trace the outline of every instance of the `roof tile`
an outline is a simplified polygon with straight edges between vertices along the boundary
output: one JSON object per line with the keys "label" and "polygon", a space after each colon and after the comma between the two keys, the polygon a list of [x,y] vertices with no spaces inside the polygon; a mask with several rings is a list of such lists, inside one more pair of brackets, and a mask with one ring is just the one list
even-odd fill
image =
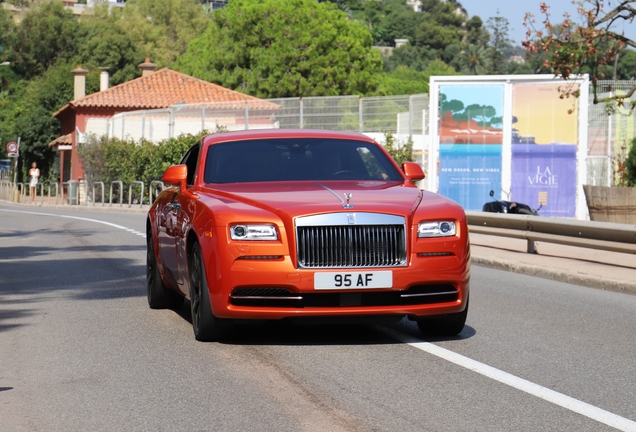
{"label": "roof tile", "polygon": [[83,98],[70,102],[73,107],[100,108],[112,108],[126,110],[133,110],[167,108],[179,103],[194,104],[220,102],[255,101],[262,101],[261,99],[228,89],[212,83],[189,76],[179,72],[165,68],[155,72],[115,86],[103,91],[94,93]]}

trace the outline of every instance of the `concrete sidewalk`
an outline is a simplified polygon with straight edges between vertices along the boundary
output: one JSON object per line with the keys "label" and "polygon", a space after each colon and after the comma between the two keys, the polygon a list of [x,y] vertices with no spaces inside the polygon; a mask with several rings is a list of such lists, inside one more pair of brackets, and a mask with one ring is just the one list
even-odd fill
{"label": "concrete sidewalk", "polygon": [[470,234],[472,261],[474,265],[509,271],[573,284],[636,295],[636,255],[620,253],[540,242],[535,242],[538,254],[527,254],[527,242],[523,240],[477,234]]}
{"label": "concrete sidewalk", "polygon": [[[584,286],[636,295],[636,255],[619,253],[540,242],[536,242],[537,255],[526,253],[527,243],[523,240],[478,234],[470,234],[472,261],[474,265],[497,269]],[[35,204],[18,204],[0,199],[0,203],[11,204],[26,210],[36,208],[54,208],[75,211],[104,211],[146,213],[149,207],[129,206],[82,206]]]}

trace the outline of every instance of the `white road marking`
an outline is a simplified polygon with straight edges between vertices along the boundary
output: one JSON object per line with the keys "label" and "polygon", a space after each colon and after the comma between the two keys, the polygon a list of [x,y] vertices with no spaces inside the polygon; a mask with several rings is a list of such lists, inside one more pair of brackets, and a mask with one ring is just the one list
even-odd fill
{"label": "white road marking", "polygon": [[577,413],[622,431],[631,432],[636,432],[636,422],[607,411],[545,387],[474,360],[449,350],[400,332],[384,327],[377,327],[382,331],[392,337],[411,346],[502,383]]}
{"label": "white road marking", "polygon": [[116,224],[104,221],[93,219],[73,216],[54,214],[39,212],[24,211],[16,210],[0,209],[0,211],[14,213],[18,213],[35,215],[46,216],[55,216],[53,217],[72,219],[92,222],[101,224],[126,231],[144,238],[146,237],[146,234],[133,229],[129,228]]}

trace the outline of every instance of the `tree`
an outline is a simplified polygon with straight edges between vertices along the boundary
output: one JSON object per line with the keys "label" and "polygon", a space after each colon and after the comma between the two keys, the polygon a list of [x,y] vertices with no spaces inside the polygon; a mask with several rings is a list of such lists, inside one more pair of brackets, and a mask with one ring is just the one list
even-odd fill
{"label": "tree", "polygon": [[469,74],[476,75],[486,74],[490,71],[492,66],[488,51],[485,47],[476,45],[469,45],[465,50],[460,53],[460,62],[463,71]]}
{"label": "tree", "polygon": [[384,6],[385,17],[383,21],[383,40],[379,41],[381,45],[394,46],[396,39],[408,39],[411,44],[415,44],[416,30],[420,14],[416,13],[413,9],[407,6],[403,0],[386,0]]}
{"label": "tree", "polygon": [[427,82],[428,82],[431,76],[439,76],[456,75],[460,75],[453,67],[438,59],[431,62],[425,70],[424,72]]}
{"label": "tree", "polygon": [[391,72],[402,66],[419,71],[425,70],[428,64],[432,61],[437,59],[436,52],[433,50],[427,49],[424,47],[415,47],[410,44],[406,44],[398,48],[395,48],[390,56],[383,58],[385,71]]}
{"label": "tree", "polygon": [[[13,132],[14,136],[21,137],[21,160],[24,173],[33,161],[37,162],[42,172],[42,179],[49,178],[55,155],[47,145],[60,135],[60,122],[51,115],[66,104],[73,96],[73,80],[70,71],[74,67],[67,63],[61,62],[49,68],[44,74],[29,81],[14,106]],[[94,90],[98,83],[98,71],[94,72],[93,78],[87,81],[87,88]]]}
{"label": "tree", "polygon": [[330,3],[318,3],[314,0],[262,0],[258,1],[234,0],[225,8],[214,11],[210,25],[203,35],[191,42],[187,52],[176,61],[175,68],[190,75],[259,97],[282,97],[363,94],[376,92],[382,65],[379,51],[371,49],[372,40],[369,31],[356,22],[348,20],[346,15]]}
{"label": "tree", "polygon": [[40,75],[50,66],[61,60],[68,59],[75,54],[77,38],[78,23],[74,18],[72,12],[64,7],[61,2],[45,2],[40,5],[27,11],[16,32],[12,47],[12,52],[7,55],[12,64],[12,68],[20,75],[28,78]]}
{"label": "tree", "polygon": [[[618,54],[627,46],[636,48],[636,42],[615,30],[621,22],[630,23],[636,16],[636,0],[583,0],[578,9],[582,24],[576,22],[567,14],[559,25],[552,22],[549,7],[546,3],[541,3],[540,10],[543,17],[543,27],[537,29],[535,16],[527,12],[524,24],[527,28],[527,40],[522,43],[525,48],[532,53],[545,55],[544,66],[566,81],[580,73],[589,72],[592,80],[594,103],[605,102],[609,112],[627,104],[633,109],[636,105],[636,101],[630,101],[630,97],[636,92],[636,85],[625,95],[612,95],[599,99],[600,92],[597,86],[598,79],[611,78],[610,72]],[[580,93],[577,87],[568,85],[562,88],[562,97],[578,97]]]}
{"label": "tree", "polygon": [[499,10],[497,10],[496,16],[488,19],[488,28],[490,31],[490,39],[488,45],[489,51],[488,56],[492,73],[497,74],[505,74],[507,69],[509,56],[512,49],[512,42],[509,37],[508,30],[509,23],[507,19],[499,14]]}
{"label": "tree", "polygon": [[620,52],[618,61],[616,69],[616,73],[617,79],[624,80],[636,80],[636,51],[626,48]]}
{"label": "tree", "polygon": [[383,81],[382,81],[380,93],[384,95],[403,95],[429,93],[429,85],[428,80],[424,73],[402,66],[400,66],[392,72],[386,75]]}
{"label": "tree", "polygon": [[464,40],[465,44],[486,45],[490,39],[490,35],[487,30],[487,29],[483,27],[483,23],[482,19],[478,16],[472,16],[466,23],[466,34]]}
{"label": "tree", "polygon": [[4,8],[0,6],[0,60],[4,61],[7,52],[9,52],[10,48],[9,44],[12,42],[15,30],[15,26],[12,20]]}
{"label": "tree", "polygon": [[131,80],[139,75],[138,63],[143,62],[144,58],[150,54],[141,52],[132,36],[127,30],[120,17],[115,14],[97,14],[83,19],[80,23],[80,28],[78,32],[78,53],[73,60],[73,64],[80,64],[92,72],[96,71],[101,67],[107,67],[109,72],[111,85],[116,85]]}
{"label": "tree", "polygon": [[447,46],[454,43],[460,43],[464,32],[461,27],[467,17],[464,10],[455,2],[444,2],[440,0],[422,0],[422,12],[419,26],[416,31],[416,40],[415,44],[419,46],[428,46],[442,53]]}
{"label": "tree", "polygon": [[624,162],[624,183],[628,186],[636,187],[636,138],[632,139],[629,151]]}
{"label": "tree", "polygon": [[127,0],[126,7],[114,12],[121,15],[120,25],[125,30],[144,57],[149,57],[155,62],[162,66],[171,66],[177,57],[186,52],[189,42],[203,33],[209,24],[210,20],[201,6],[192,0]]}

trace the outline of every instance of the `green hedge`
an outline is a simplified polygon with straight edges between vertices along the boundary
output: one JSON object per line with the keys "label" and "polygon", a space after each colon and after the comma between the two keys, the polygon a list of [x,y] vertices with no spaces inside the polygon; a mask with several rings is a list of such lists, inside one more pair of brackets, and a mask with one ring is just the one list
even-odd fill
{"label": "green hedge", "polygon": [[[186,151],[200,139],[210,133],[206,131],[196,135],[187,134],[157,143],[153,143],[145,140],[137,141],[128,141],[115,138],[89,136],[86,143],[79,146],[79,156],[82,162],[89,191],[91,191],[95,182],[104,182],[106,190],[110,187],[111,182],[121,180],[124,184],[124,194],[127,195],[128,186],[134,181],[143,181],[146,188],[146,196],[151,181],[160,180],[165,170],[171,165],[179,163]],[[128,196],[123,200],[127,202]]]}

